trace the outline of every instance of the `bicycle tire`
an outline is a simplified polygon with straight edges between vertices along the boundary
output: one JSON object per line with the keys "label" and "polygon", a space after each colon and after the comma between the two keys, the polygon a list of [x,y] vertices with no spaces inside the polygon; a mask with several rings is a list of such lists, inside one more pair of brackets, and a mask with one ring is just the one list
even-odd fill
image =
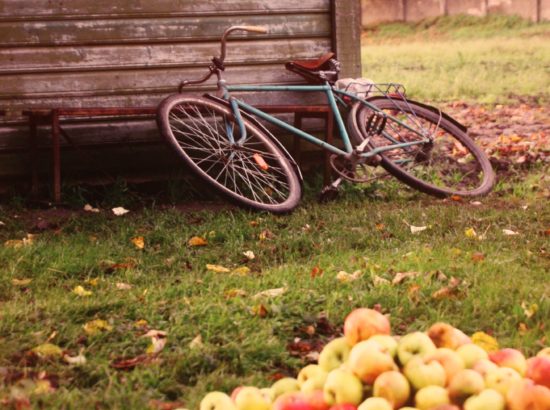
{"label": "bicycle tire", "polygon": [[[432,144],[415,145],[386,151],[380,154],[382,167],[402,182],[422,192],[438,197],[458,196],[467,197],[481,196],[489,193],[494,185],[496,177],[488,157],[460,127],[438,110],[419,103],[402,99],[392,99],[384,97],[374,97],[368,101],[379,109],[404,122],[421,134],[433,137]],[[369,147],[374,148],[388,144],[390,135],[395,142],[412,142],[422,137],[404,127],[388,117],[384,129],[380,134],[370,135]],[[357,103],[350,112],[351,118],[348,123],[352,140],[358,145],[369,134],[366,128],[374,111],[366,105]]]}
{"label": "bicycle tire", "polygon": [[228,135],[232,135],[236,142],[240,137],[240,130],[231,109],[219,103],[201,98],[186,97],[181,95],[174,95],[162,101],[157,110],[157,122],[162,136],[174,151],[195,174],[228,199],[244,207],[276,213],[288,213],[298,205],[302,192],[301,184],[290,162],[271,139],[249,121],[242,119],[247,135],[242,145],[231,143]]}

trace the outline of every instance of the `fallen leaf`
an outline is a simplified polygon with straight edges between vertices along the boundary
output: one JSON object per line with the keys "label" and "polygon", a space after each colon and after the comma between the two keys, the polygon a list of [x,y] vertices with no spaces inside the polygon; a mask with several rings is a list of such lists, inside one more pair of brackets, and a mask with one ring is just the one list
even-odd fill
{"label": "fallen leaf", "polygon": [[246,276],[250,274],[251,270],[246,266],[240,266],[242,267],[238,267],[231,271],[231,275],[244,276]]}
{"label": "fallen leaf", "polygon": [[194,236],[188,240],[188,245],[194,247],[201,246],[205,246],[209,243],[203,238],[198,236]]}
{"label": "fallen leaf", "polygon": [[310,273],[310,277],[312,278],[319,277],[323,275],[323,270],[318,266],[314,266],[311,271]]}
{"label": "fallen leaf", "polygon": [[471,201],[470,204],[476,206],[481,206],[482,204],[482,202],[478,201]]}
{"label": "fallen leaf", "polygon": [[381,223],[377,223],[375,226],[375,229],[378,231],[384,231],[386,227],[385,228],[385,224]]}
{"label": "fallen leaf", "polygon": [[241,297],[246,296],[247,292],[242,289],[231,289],[224,292],[224,296],[227,298]]}
{"label": "fallen leaf", "polygon": [[525,301],[521,301],[521,307],[526,317],[529,318],[533,317],[537,312],[539,310],[539,306],[536,304],[530,304]]}
{"label": "fallen leaf", "polygon": [[110,366],[118,370],[130,370],[141,364],[146,364],[155,361],[155,355],[143,354],[133,358],[122,358],[114,359],[110,364]]}
{"label": "fallen leaf", "polygon": [[149,407],[153,410],[188,410],[184,408],[184,403],[177,401],[171,402],[167,402],[159,400],[151,399],[149,402]]}
{"label": "fallen leaf", "polygon": [[427,226],[416,226],[410,225],[410,230],[412,234],[415,234],[423,231],[427,229]]}
{"label": "fallen leaf", "polygon": [[525,335],[528,331],[528,327],[525,323],[521,322],[523,323],[519,323],[518,328],[518,330],[521,335]]}
{"label": "fallen leaf", "polygon": [[83,208],[84,211],[94,213],[98,213],[101,211],[97,208],[94,208],[92,205],[88,204],[86,204]]}
{"label": "fallen leaf", "polygon": [[458,195],[453,195],[449,198],[453,201],[457,202],[461,202],[463,201],[463,197]]}
{"label": "fallen leaf", "polygon": [[204,346],[201,334],[198,334],[189,344],[189,348],[193,349],[198,348],[200,348]]}
{"label": "fallen leaf", "polygon": [[387,285],[391,284],[390,283],[390,281],[384,278],[377,275],[374,275],[373,278],[373,283],[375,287]]}
{"label": "fallen leaf", "polygon": [[408,279],[416,277],[420,275],[420,272],[412,271],[408,271],[410,272],[397,272],[394,277],[391,284],[395,285],[399,284]]}
{"label": "fallen leaf", "polygon": [[474,228],[467,228],[464,233],[465,233],[465,236],[469,238],[477,238],[477,234]]}
{"label": "fallen leaf", "polygon": [[97,287],[99,283],[99,278],[90,278],[85,281],[85,283],[91,285],[89,286]]}
{"label": "fallen leaf", "polygon": [[280,288],[276,288],[262,291],[256,294],[251,298],[256,299],[258,299],[264,297],[272,298],[273,297],[277,297],[283,295],[286,291],[287,290],[284,286]]}
{"label": "fallen leaf", "polygon": [[159,352],[163,350],[166,344],[167,340],[167,334],[165,331],[155,330],[151,330],[141,337],[151,338],[151,343],[148,347],[146,351],[147,354],[154,355],[158,354]]}
{"label": "fallen leaf", "polygon": [[259,233],[259,240],[262,241],[268,240],[273,238],[274,236],[274,235],[270,230],[266,229]]}
{"label": "fallen leaf", "polygon": [[264,318],[267,316],[268,312],[267,308],[262,304],[261,304],[254,306],[252,309],[252,314],[258,316],[262,318]]}
{"label": "fallen leaf", "polygon": [[503,234],[508,236],[512,236],[520,234],[519,233],[512,230],[506,229],[502,229]]}
{"label": "fallen leaf", "polygon": [[132,289],[132,285],[126,283],[118,282],[117,281],[116,285],[115,285],[118,290],[128,290]]}
{"label": "fallen leaf", "polygon": [[480,262],[484,260],[485,259],[485,255],[483,253],[479,252],[474,252],[471,257],[471,259],[475,262]]}
{"label": "fallen leaf", "polygon": [[36,380],[32,392],[33,395],[43,395],[52,393],[56,391],[56,389],[52,384],[50,380],[46,379],[42,379],[40,380]]}
{"label": "fallen leaf", "polygon": [[63,353],[62,349],[58,346],[50,343],[45,343],[40,345],[33,348],[32,352],[39,356],[41,358],[46,358],[61,357]]}
{"label": "fallen leaf", "polygon": [[77,295],[81,297],[87,297],[92,295],[94,293],[91,291],[87,290],[82,286],[79,285],[75,287],[72,292]]}
{"label": "fallen leaf", "polygon": [[5,223],[2,221],[0,221],[0,226],[5,226]]}
{"label": "fallen leaf", "polygon": [[140,236],[134,238],[132,238],[131,241],[137,249],[144,249],[145,246],[144,237]]}
{"label": "fallen leaf", "polygon": [[210,271],[218,273],[226,273],[230,272],[230,269],[227,268],[220,265],[210,264],[206,264],[206,268],[209,272]]}
{"label": "fallen leaf", "polygon": [[76,356],[71,356],[67,354],[63,355],[63,360],[69,364],[80,366],[86,364],[87,361],[85,356],[84,356],[82,351],[80,351],[80,353]]}
{"label": "fallen leaf", "polygon": [[4,242],[4,246],[6,247],[15,249],[20,248],[26,246],[32,245],[34,241],[35,235],[31,234],[27,234],[27,236],[26,237],[22,239],[18,239],[8,240]]}
{"label": "fallen leaf", "polygon": [[134,322],[134,327],[139,328],[146,327],[148,324],[147,320],[141,319]]}
{"label": "fallen leaf", "polygon": [[24,287],[28,285],[32,282],[32,279],[25,278],[21,279],[13,278],[11,282],[12,282],[12,285],[17,286]]}
{"label": "fallen leaf", "polygon": [[350,274],[345,271],[339,271],[336,276],[337,280],[343,283],[347,283],[352,282],[358,279],[362,276],[362,272],[358,270]]}
{"label": "fallen leaf", "polygon": [[129,212],[131,212],[130,211],[122,207],[114,207],[116,208],[112,208],[112,211],[115,216],[121,216]]}
{"label": "fallen leaf", "polygon": [[255,255],[254,252],[249,250],[250,251],[247,251],[243,252],[243,254],[248,260],[252,260],[255,259]]}
{"label": "fallen leaf", "polygon": [[484,332],[481,331],[474,333],[471,337],[472,342],[482,348],[488,352],[494,352],[500,350],[499,345],[497,340],[493,337]]}
{"label": "fallen leaf", "polygon": [[102,332],[108,332],[112,331],[113,327],[106,321],[101,319],[96,319],[86,323],[82,326],[86,334],[90,335],[91,336],[98,334]]}

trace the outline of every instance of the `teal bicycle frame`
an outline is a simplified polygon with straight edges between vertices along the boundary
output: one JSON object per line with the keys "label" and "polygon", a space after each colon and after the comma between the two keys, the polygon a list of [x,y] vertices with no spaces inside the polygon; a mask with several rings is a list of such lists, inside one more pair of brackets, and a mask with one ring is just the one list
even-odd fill
{"label": "teal bicycle frame", "polygon": [[[364,105],[420,136],[421,140],[406,142],[399,142],[386,132],[382,130],[382,134],[391,144],[374,148],[366,152],[360,152],[359,157],[368,158],[383,152],[399,148],[405,148],[410,146],[428,143],[432,141],[431,137],[423,135],[413,128],[393,116],[383,112],[369,101],[349,92],[335,89],[327,83],[323,85],[269,86],[230,86],[223,84],[218,85],[223,91],[223,98],[229,102],[239,125],[241,138],[237,143],[246,139],[246,130],[239,110],[252,114],[320,147],[340,156],[350,156],[354,150],[347,130],[337,105],[337,98],[343,102],[343,97],[347,97]],[[230,95],[231,91],[240,92],[251,92],[255,91],[266,92],[294,91],[299,92],[321,92],[325,93],[328,103],[336,121],[344,147],[344,150],[332,145],[261,110]],[[228,132],[229,136],[232,140],[232,135]]]}

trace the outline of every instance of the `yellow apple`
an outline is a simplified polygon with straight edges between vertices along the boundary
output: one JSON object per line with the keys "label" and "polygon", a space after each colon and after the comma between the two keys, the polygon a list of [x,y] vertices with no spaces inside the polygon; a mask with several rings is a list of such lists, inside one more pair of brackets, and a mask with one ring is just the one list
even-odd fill
{"label": "yellow apple", "polygon": [[350,370],[365,383],[369,384],[373,384],[376,378],[384,372],[397,369],[397,367],[392,357],[387,353],[383,349],[377,342],[369,340],[357,343],[351,350],[347,365]]}
{"label": "yellow apple", "polygon": [[420,410],[428,410],[436,407],[441,405],[450,404],[450,400],[448,392],[446,388],[439,386],[431,385],[419,389],[415,395],[415,406]]}
{"label": "yellow apple", "polygon": [[424,362],[429,362],[434,360],[440,363],[443,367],[445,371],[446,375],[447,383],[451,380],[454,375],[461,371],[465,369],[465,365],[463,360],[457,352],[448,348],[438,348],[436,351],[424,357]]}
{"label": "yellow apple", "polygon": [[419,390],[424,387],[432,385],[444,387],[446,384],[446,376],[445,371],[441,364],[436,361],[432,361],[426,364],[423,359],[419,357],[415,357],[407,363],[403,371],[405,375],[413,387],[417,390]]}
{"label": "yellow apple", "polygon": [[381,397],[387,400],[393,407],[395,409],[402,407],[408,400],[411,392],[410,385],[407,379],[398,371],[388,371],[379,375],[374,382],[373,389],[373,397]]}
{"label": "yellow apple", "polygon": [[298,380],[294,378],[287,377],[279,380],[274,383],[271,388],[273,393],[273,400],[285,393],[299,391],[300,387]]}
{"label": "yellow apple", "polygon": [[463,406],[464,410],[505,410],[505,406],[506,406],[504,397],[497,391],[493,389],[483,389],[479,394],[471,396],[466,400]]}
{"label": "yellow apple", "polygon": [[404,366],[415,356],[423,357],[435,352],[437,348],[428,335],[422,332],[413,332],[402,337],[398,342],[397,351],[397,355],[401,364]]}
{"label": "yellow apple", "polygon": [[372,398],[367,398],[364,402],[360,404],[357,410],[393,410],[393,408],[391,404],[386,400],[382,398],[376,397],[370,397]]}
{"label": "yellow apple", "polygon": [[453,403],[461,405],[469,397],[480,393],[485,387],[485,383],[483,377],[477,372],[471,369],[465,369],[454,375],[448,386],[449,395]]}
{"label": "yellow apple", "polygon": [[328,372],[339,367],[347,361],[351,348],[347,341],[346,337],[341,337],[335,339],[326,344],[320,354],[318,361],[319,366],[324,370]]}
{"label": "yellow apple", "polygon": [[485,350],[478,346],[474,344],[466,344],[459,347],[456,351],[461,357],[463,360],[466,368],[472,368],[474,364],[478,361],[482,359],[487,359],[489,358],[488,354]]}
{"label": "yellow apple", "polygon": [[485,381],[486,387],[496,390],[504,396],[505,396],[511,388],[516,384],[520,383],[522,379],[518,372],[510,368],[500,367],[490,372],[485,376]]}

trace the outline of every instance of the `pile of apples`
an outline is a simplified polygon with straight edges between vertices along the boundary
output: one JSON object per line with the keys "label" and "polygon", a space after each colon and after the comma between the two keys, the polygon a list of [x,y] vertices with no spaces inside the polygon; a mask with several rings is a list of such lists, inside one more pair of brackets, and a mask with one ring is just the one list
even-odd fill
{"label": "pile of apples", "polygon": [[359,308],[349,313],[344,324],[344,336],[330,341],[321,352],[317,364],[308,365],[299,372],[296,378],[284,378],[277,381],[269,388],[242,386],[235,389],[230,396],[221,392],[211,392],[201,401],[200,410],[430,410],[550,410],[550,347],[543,349],[534,357],[527,359],[519,350],[507,348],[489,353],[475,343],[463,332],[446,323],[436,323],[425,332],[413,332],[401,337],[391,335],[390,323],[386,316],[373,309]]}

